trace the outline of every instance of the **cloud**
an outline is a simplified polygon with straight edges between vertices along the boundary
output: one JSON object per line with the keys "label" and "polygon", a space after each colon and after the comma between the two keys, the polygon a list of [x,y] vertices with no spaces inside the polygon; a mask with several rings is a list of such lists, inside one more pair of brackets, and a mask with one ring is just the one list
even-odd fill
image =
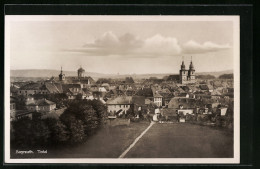
{"label": "cloud", "polygon": [[219,45],[212,42],[207,42],[200,44],[192,40],[182,45],[179,44],[178,39],[171,37],[166,37],[159,34],[143,39],[139,38],[139,37],[129,33],[124,34],[120,36],[115,35],[113,32],[109,31],[104,33],[103,35],[93,41],[94,42],[84,44],[83,46],[76,49],[66,49],[65,51],[82,53],[87,56],[122,56],[132,58],[146,58],[148,57],[153,58],[157,58],[167,56],[179,56],[183,54],[199,53],[203,53],[221,50],[226,49],[231,47],[228,45]]}
{"label": "cloud", "polygon": [[192,40],[189,41],[183,45],[182,46],[184,55],[186,53],[192,54],[195,53],[202,53],[213,52],[221,50],[229,49],[230,47],[230,45],[228,44],[220,45],[209,41],[202,44],[196,42]]}

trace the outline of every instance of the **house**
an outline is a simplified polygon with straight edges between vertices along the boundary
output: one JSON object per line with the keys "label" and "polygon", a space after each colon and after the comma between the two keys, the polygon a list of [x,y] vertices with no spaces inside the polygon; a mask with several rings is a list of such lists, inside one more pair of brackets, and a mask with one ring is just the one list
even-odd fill
{"label": "house", "polygon": [[158,90],[159,92],[160,88],[157,84],[157,86],[154,86],[150,89],[152,89],[153,96],[153,100],[155,104],[159,107],[163,106],[162,105],[162,101],[163,97],[161,94],[159,94]]}
{"label": "house", "polygon": [[84,93],[82,89],[80,84],[62,84],[63,93],[65,93],[68,97],[68,99],[76,99],[76,98],[79,94],[81,97],[85,94]]}
{"label": "house", "polygon": [[137,110],[143,107],[141,106],[145,106],[145,98],[140,96],[120,96],[115,98],[107,100],[106,104],[108,108],[108,113],[114,115],[119,115],[126,114],[128,110],[137,111],[139,111]]}
{"label": "house", "polygon": [[19,88],[18,93],[18,95],[23,95],[25,96],[37,94],[50,94],[61,93],[63,92],[62,89],[61,85],[58,83],[51,83],[40,82],[36,83],[30,83],[23,86]]}
{"label": "house", "polygon": [[158,93],[162,96],[162,106],[168,106],[168,104],[171,98],[175,97],[174,96],[168,88],[163,88],[159,90],[158,89]]}
{"label": "house", "polygon": [[23,95],[25,96],[37,94],[48,94],[49,92],[45,85],[41,83],[31,83],[27,84],[19,88],[18,93],[18,95]]}
{"label": "house", "polygon": [[109,91],[110,85],[108,83],[104,83],[100,86],[103,87],[107,90],[105,91]]}
{"label": "house", "polygon": [[94,98],[93,94],[91,93],[93,92],[91,92],[86,88],[81,89],[83,90],[83,92],[82,99],[91,100],[95,99]]}
{"label": "house", "polygon": [[44,112],[50,112],[50,111],[55,109],[56,107],[56,103],[53,102],[46,99],[41,99],[39,100],[35,100],[29,103],[27,103],[26,107],[28,111],[29,111],[33,112],[31,111]]}
{"label": "house", "polygon": [[161,107],[162,106],[162,102],[163,96],[158,93],[158,91],[154,91],[156,92],[153,94],[154,103],[159,107]]}

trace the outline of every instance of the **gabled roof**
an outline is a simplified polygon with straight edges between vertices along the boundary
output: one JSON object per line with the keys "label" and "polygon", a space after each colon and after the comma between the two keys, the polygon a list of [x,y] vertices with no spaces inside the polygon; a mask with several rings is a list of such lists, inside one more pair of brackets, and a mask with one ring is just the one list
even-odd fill
{"label": "gabled roof", "polygon": [[59,90],[56,86],[55,84],[51,83],[45,83],[45,85],[47,89],[50,93],[61,93],[61,91],[59,91]]}
{"label": "gabled roof", "polygon": [[63,91],[61,83],[54,83],[54,84],[56,87],[60,92],[61,94]]}
{"label": "gabled roof", "polygon": [[28,106],[44,106],[57,104],[53,102],[45,99],[39,99],[41,100],[37,100],[27,105]]}
{"label": "gabled roof", "polygon": [[31,83],[27,84],[21,87],[20,90],[46,90],[47,89],[45,85],[40,83]]}
{"label": "gabled roof", "polygon": [[157,87],[153,87],[151,88],[153,93],[153,97],[162,97],[162,95],[160,95],[157,89]]}

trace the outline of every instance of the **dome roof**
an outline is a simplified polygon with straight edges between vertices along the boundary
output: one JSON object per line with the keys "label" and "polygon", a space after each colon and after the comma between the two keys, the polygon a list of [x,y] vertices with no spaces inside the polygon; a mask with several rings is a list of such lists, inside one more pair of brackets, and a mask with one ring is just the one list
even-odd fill
{"label": "dome roof", "polygon": [[194,67],[192,62],[191,61],[189,68],[192,70],[194,70]]}
{"label": "dome roof", "polygon": [[85,70],[81,67],[77,70],[80,72],[84,72]]}
{"label": "dome roof", "polygon": [[182,61],[181,69],[185,69],[184,61]]}

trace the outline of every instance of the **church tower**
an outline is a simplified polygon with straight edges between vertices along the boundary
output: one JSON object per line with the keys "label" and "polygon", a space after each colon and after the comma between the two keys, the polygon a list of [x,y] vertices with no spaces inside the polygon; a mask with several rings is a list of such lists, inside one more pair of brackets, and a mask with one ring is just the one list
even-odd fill
{"label": "church tower", "polygon": [[188,75],[189,73],[189,79],[191,83],[194,83],[195,81],[195,71],[194,66],[192,62],[192,56],[191,58],[191,62],[190,63],[189,70]]}
{"label": "church tower", "polygon": [[78,79],[84,78],[84,75],[85,71],[81,66],[78,70]]}
{"label": "church tower", "polygon": [[61,66],[61,71],[59,75],[59,79],[60,81],[64,81],[65,79],[65,74],[63,74],[62,68]]}
{"label": "church tower", "polygon": [[182,84],[186,82],[187,81],[187,77],[188,75],[185,69],[184,59],[183,59],[180,71],[179,75],[180,77],[180,83]]}

